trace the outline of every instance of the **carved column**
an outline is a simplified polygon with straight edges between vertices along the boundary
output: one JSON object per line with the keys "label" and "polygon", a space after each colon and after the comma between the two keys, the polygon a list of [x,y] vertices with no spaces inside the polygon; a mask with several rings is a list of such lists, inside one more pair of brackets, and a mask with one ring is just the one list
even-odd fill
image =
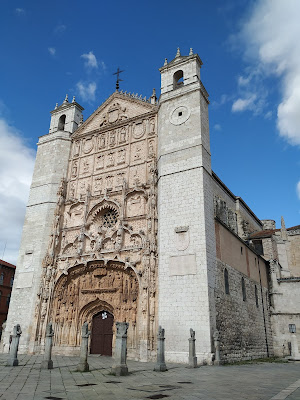
{"label": "carved column", "polygon": [[220,346],[219,331],[216,330],[213,335],[214,341],[215,352],[215,356],[214,365],[221,365],[220,350]]}
{"label": "carved column", "polygon": [[167,371],[167,368],[165,362],[165,342],[164,344],[165,339],[164,334],[165,336],[165,331],[160,325],[159,327],[157,339],[157,362],[154,368],[154,371],[162,372]]}
{"label": "carved column", "polygon": [[116,322],[116,326],[117,330],[115,348],[115,359],[114,364],[112,367],[112,371],[115,375],[120,376],[128,375],[128,368],[126,363],[127,359],[127,332],[129,325],[128,323],[124,322]]}
{"label": "carved column", "polygon": [[80,357],[80,361],[77,367],[77,370],[81,372],[85,372],[89,371],[89,365],[87,361],[88,353],[88,340],[90,333],[88,329],[88,324],[89,323],[85,322],[82,327],[82,337],[81,342]]}
{"label": "carved column", "polygon": [[41,368],[44,369],[53,369],[53,362],[51,358],[52,348],[52,344],[54,333],[53,329],[52,328],[52,323],[49,323],[47,326],[46,330],[45,347],[44,360],[42,361]]}
{"label": "carved column", "polygon": [[7,362],[7,366],[18,366],[18,360],[17,356],[19,343],[20,337],[22,333],[21,328],[19,324],[18,324],[14,326],[13,330],[12,341],[10,347],[10,353],[9,358]]}
{"label": "carved column", "polygon": [[195,332],[191,327],[190,331],[189,346],[189,367],[194,368],[198,367],[197,366],[197,360],[195,348],[195,340],[196,342],[195,336]]}

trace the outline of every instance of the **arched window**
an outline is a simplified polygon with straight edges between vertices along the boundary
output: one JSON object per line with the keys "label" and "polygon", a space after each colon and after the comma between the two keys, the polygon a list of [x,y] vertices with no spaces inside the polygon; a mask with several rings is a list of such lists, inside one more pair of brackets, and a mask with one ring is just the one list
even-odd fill
{"label": "arched window", "polygon": [[14,278],[15,277],[11,277],[10,282],[10,287],[12,287],[13,286]]}
{"label": "arched window", "polygon": [[229,294],[229,280],[228,271],[225,267],[224,272],[224,279],[225,293],[228,294]]}
{"label": "arched window", "polygon": [[4,275],[3,271],[0,275],[0,285],[3,285]]}
{"label": "arched window", "polygon": [[241,282],[242,286],[242,293],[243,301],[246,301],[246,292],[245,281],[243,277],[242,278]]}
{"label": "arched window", "polygon": [[259,307],[258,298],[258,294],[257,287],[255,284],[255,293],[256,307]]}
{"label": "arched window", "polygon": [[175,72],[173,76],[173,89],[175,89],[181,87],[183,84],[184,86],[184,78],[183,71],[181,70],[179,70]]}
{"label": "arched window", "polygon": [[58,130],[64,130],[65,126],[66,115],[61,115],[59,119],[58,126]]}

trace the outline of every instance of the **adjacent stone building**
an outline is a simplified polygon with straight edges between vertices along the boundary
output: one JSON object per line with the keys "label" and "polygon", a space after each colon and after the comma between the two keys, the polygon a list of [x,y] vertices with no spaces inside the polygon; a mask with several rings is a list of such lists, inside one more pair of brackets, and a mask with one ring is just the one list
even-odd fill
{"label": "adjacent stone building", "polygon": [[214,358],[213,335],[219,335],[221,356],[224,361],[273,355],[273,344],[270,321],[269,286],[269,264],[263,256],[262,247],[250,240],[251,235],[264,229],[263,224],[241,198],[235,196],[211,170],[208,112],[208,94],[200,79],[201,58],[191,50],[189,56],[181,56],[179,49],[174,60],[165,62],[161,70],[161,95],[158,102],[154,91],[149,99],[117,90],[83,123],[82,108],[75,100],[66,100],[52,111],[49,133],[40,137],[17,266],[16,279],[3,344],[4,351],[8,351],[8,339],[13,326],[18,323],[23,327],[19,351],[34,353],[43,352],[46,326],[52,321],[55,334],[53,351],[62,354],[79,354],[82,324],[87,321],[91,330],[90,353],[111,355],[114,350],[116,333],[115,322],[128,322],[128,357],[145,361],[155,359],[157,330],[160,324],[165,330],[166,361],[188,362],[188,342],[190,327],[197,332],[196,352],[199,363],[212,363]]}

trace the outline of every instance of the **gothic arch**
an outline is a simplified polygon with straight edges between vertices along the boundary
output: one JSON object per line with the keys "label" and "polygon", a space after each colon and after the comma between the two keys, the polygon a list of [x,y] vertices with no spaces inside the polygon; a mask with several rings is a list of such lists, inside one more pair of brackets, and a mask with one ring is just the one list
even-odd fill
{"label": "gothic arch", "polygon": [[134,270],[129,264],[116,260],[97,260],[95,261],[89,261],[86,265],[81,264],[68,268],[67,275],[63,274],[58,278],[54,288],[49,317],[53,322],[55,334],[54,339],[54,344],[56,347],[65,346],[79,346],[81,340],[80,338],[81,326],[86,321],[91,324],[92,317],[104,309],[114,315],[116,321],[125,322],[129,322],[133,325],[136,325],[139,293],[139,278]]}

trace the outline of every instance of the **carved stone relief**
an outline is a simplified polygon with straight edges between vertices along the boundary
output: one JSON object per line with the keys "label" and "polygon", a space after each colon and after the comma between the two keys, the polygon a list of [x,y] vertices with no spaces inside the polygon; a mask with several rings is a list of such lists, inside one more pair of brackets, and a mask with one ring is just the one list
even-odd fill
{"label": "carved stone relief", "polygon": [[94,137],[89,137],[83,140],[83,152],[86,154],[90,153],[93,149],[94,145]]}
{"label": "carved stone relief", "polygon": [[[78,346],[80,327],[84,320],[91,321],[94,314],[103,310],[111,311],[116,321],[130,321],[129,340],[137,350],[140,340],[148,341],[148,350],[155,350],[156,315],[156,279],[157,257],[156,237],[157,229],[156,186],[157,182],[156,159],[156,141],[155,137],[156,117],[134,121],[129,125],[111,130],[110,125],[126,120],[126,109],[114,103],[106,112],[101,123],[101,127],[108,127],[106,131],[74,141],[72,156],[89,155],[70,161],[68,189],[68,196],[65,201],[65,185],[60,192],[47,255],[43,262],[43,272],[36,310],[36,342],[41,342],[47,322],[54,321],[55,337],[55,346]],[[139,289],[138,278],[144,283]],[[139,140],[131,144],[132,137]],[[95,147],[98,153],[91,155]],[[130,329],[136,329],[136,337]]]}

